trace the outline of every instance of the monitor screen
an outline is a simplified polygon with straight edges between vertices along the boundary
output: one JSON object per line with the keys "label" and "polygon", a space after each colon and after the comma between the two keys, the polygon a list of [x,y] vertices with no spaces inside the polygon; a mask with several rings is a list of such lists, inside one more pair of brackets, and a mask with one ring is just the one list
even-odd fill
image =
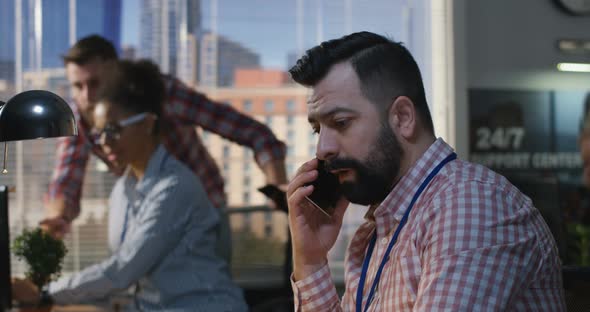
{"label": "monitor screen", "polygon": [[8,311],[11,307],[11,303],[12,297],[11,293],[10,268],[10,247],[9,226],[8,203],[8,187],[0,184],[0,311]]}

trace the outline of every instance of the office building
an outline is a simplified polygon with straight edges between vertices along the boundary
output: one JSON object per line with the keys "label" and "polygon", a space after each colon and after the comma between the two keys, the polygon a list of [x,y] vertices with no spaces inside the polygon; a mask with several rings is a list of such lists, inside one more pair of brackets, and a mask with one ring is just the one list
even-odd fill
{"label": "office building", "polygon": [[224,36],[214,33],[208,32],[203,34],[201,39],[200,56],[200,61],[199,82],[201,86],[212,87],[228,87],[234,85],[234,73],[238,68],[242,69],[247,68],[260,68],[260,56],[245,46]]}
{"label": "office building", "polygon": [[[231,87],[205,88],[201,89],[213,99],[231,106],[241,112],[254,118],[269,127],[278,138],[287,144],[287,157],[286,162],[288,174],[292,175],[299,165],[313,157],[315,153],[315,138],[308,124],[306,112],[306,98],[309,92],[306,88],[290,83],[285,72],[278,70],[250,69],[237,69],[234,74],[235,84]],[[226,182],[225,186],[230,208],[238,207],[264,205],[268,203],[266,197],[256,189],[265,185],[264,176],[254,161],[253,153],[250,149],[230,142],[210,133],[202,132],[202,139],[218,165]],[[262,212],[232,216],[231,225],[235,231],[242,230],[252,232],[260,238],[271,237],[285,241],[287,233],[287,219],[283,213]]]}
{"label": "office building", "polygon": [[0,2],[0,42],[2,43],[2,47],[0,50],[0,80],[5,81],[8,83],[14,81],[14,54],[15,50],[14,41],[14,0],[4,0]]}
{"label": "office building", "polygon": [[141,4],[140,23],[140,46],[138,56],[142,58],[148,58],[155,62],[163,72],[177,76],[186,83],[191,84],[196,83],[197,59],[197,44],[201,30],[200,0],[143,0]]}
{"label": "office building", "polygon": [[[0,51],[0,60],[15,61],[15,39],[19,35],[16,31],[15,22],[21,20],[22,60],[22,70],[39,70],[43,68],[56,68],[64,66],[61,57],[70,46],[70,34],[73,33],[76,39],[92,34],[99,34],[112,41],[118,50],[120,50],[121,16],[122,0],[100,0],[92,1],[70,0],[22,0],[20,9],[21,15],[17,17],[15,5],[16,0],[2,0],[0,4],[0,42],[2,42],[2,51]],[[70,12],[75,15],[73,20]]]}

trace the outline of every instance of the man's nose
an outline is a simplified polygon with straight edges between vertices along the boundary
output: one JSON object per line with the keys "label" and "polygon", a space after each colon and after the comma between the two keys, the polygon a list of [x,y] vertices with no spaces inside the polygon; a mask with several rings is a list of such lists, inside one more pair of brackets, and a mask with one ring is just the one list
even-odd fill
{"label": "man's nose", "polygon": [[94,143],[101,146],[104,146],[106,142],[106,136],[104,132],[101,133],[94,136]]}
{"label": "man's nose", "polygon": [[339,149],[339,145],[337,140],[333,132],[328,129],[321,129],[320,131],[316,149],[316,157],[321,160],[329,160],[336,157],[338,154]]}
{"label": "man's nose", "polygon": [[113,140],[111,140],[104,132],[99,138],[98,143],[103,151],[104,152],[108,154],[109,153],[112,151],[112,144]]}
{"label": "man's nose", "polygon": [[82,87],[78,89],[78,90],[74,95],[75,99],[79,105],[83,105],[85,106],[88,102],[88,88],[86,87]]}

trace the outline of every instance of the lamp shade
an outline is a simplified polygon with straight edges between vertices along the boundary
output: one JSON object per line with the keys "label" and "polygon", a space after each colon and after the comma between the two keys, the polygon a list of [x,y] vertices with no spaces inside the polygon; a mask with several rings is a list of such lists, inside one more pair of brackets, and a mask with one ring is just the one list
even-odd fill
{"label": "lamp shade", "polygon": [[36,139],[43,138],[77,135],[77,129],[75,119],[72,111],[68,104],[61,98],[55,94],[47,91],[39,90],[33,90],[20,93],[16,95],[9,100],[0,107],[0,142]]}

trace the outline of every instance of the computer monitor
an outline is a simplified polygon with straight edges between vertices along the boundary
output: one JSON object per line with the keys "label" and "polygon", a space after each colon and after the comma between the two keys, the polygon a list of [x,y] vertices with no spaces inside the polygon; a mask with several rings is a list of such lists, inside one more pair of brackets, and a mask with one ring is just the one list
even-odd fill
{"label": "computer monitor", "polygon": [[11,300],[12,302],[11,285],[10,260],[10,247],[9,226],[8,203],[8,187],[0,184],[0,311],[9,311],[12,307]]}

